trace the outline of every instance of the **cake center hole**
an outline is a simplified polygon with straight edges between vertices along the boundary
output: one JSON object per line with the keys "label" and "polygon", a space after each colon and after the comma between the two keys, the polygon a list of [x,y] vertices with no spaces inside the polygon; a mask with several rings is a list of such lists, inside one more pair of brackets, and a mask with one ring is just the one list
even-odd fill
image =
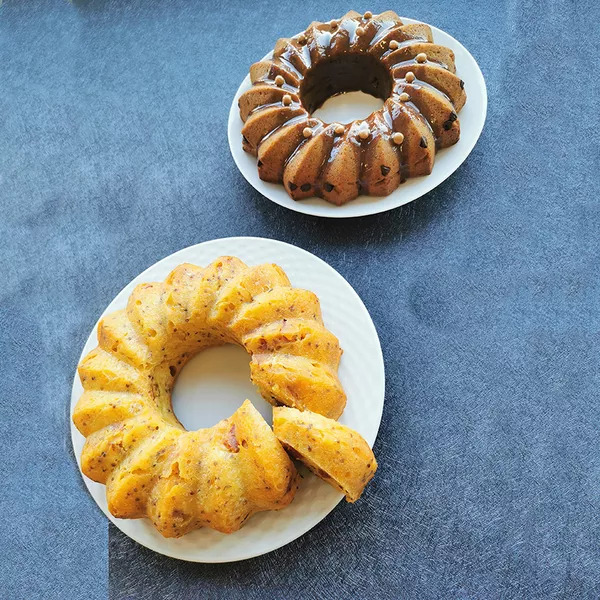
{"label": "cake center hole", "polygon": [[268,423],[272,422],[271,406],[260,395],[250,380],[250,357],[246,351],[237,346],[228,344],[204,350],[191,359],[184,367],[177,378],[172,395],[172,402],[175,415],[187,430],[195,430],[212,426],[221,420],[230,416],[239,408],[245,399],[249,399],[263,416]]}
{"label": "cake center hole", "polygon": [[313,111],[312,115],[326,123],[331,123],[333,122],[345,124],[349,123],[355,120],[361,120],[366,118],[372,113],[382,108],[384,103],[382,99],[373,96],[360,91],[348,92],[338,94],[327,99],[317,110]]}
{"label": "cake center hole", "polygon": [[[304,105],[311,113],[324,120],[323,111],[331,111],[335,113],[334,118],[326,119],[327,122],[336,121],[348,122],[358,118],[364,118],[374,111],[379,109],[392,91],[392,78],[387,68],[371,54],[351,53],[327,60],[323,60],[307,71],[301,84],[299,92]],[[331,106],[335,106],[349,115],[352,110],[356,116],[345,117],[339,116]],[[363,92],[350,95],[346,92]]]}

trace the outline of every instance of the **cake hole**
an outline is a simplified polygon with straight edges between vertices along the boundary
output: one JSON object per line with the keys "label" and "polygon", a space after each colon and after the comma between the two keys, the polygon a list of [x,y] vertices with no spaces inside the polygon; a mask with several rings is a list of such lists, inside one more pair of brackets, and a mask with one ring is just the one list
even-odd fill
{"label": "cake hole", "polygon": [[[361,95],[349,96],[348,92],[361,92],[363,96],[371,97],[368,102],[378,101],[376,106],[381,107],[383,103],[390,95],[392,88],[392,78],[388,69],[376,58],[368,54],[350,53],[332,59],[319,62],[316,66],[308,70],[302,82],[299,92],[303,105],[315,116],[322,119],[322,113],[317,114],[315,111],[323,106],[326,100],[342,95],[357,100]],[[363,112],[349,120],[364,118],[373,112],[373,104],[362,108],[368,108],[368,112]],[[326,121],[330,122],[335,121],[349,122],[337,115]],[[367,101],[364,97],[363,102]]]}
{"label": "cake hole", "polygon": [[239,408],[245,399],[249,399],[270,425],[272,421],[272,407],[260,395],[250,380],[249,356],[246,351],[237,346],[228,344],[204,350],[190,360],[183,368],[176,380],[172,396],[173,409],[176,416],[185,428],[189,430],[211,427],[221,420],[230,416]]}
{"label": "cake hole", "polygon": [[350,123],[353,121],[366,119],[370,114],[382,108],[384,102],[380,99],[360,91],[342,93],[327,99],[322,106],[313,112],[313,116],[327,123],[337,122],[345,124]]}

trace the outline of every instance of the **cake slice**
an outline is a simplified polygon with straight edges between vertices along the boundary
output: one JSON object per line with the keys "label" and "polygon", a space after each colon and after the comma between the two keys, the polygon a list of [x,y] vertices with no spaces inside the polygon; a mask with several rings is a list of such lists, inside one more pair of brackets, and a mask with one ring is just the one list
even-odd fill
{"label": "cake slice", "polygon": [[299,99],[297,94],[285,89],[284,87],[276,87],[266,84],[258,83],[242,94],[238,102],[241,120],[245,122],[253,111],[265,106],[283,102],[282,101],[285,95],[289,96],[290,103],[299,104]]}
{"label": "cake slice", "polygon": [[460,126],[454,106],[444,94],[436,89],[413,78],[410,73],[406,75],[412,81],[400,80],[394,90],[394,94],[408,93],[410,101],[419,111],[429,124],[435,137],[437,148],[444,148],[455,144],[460,136]]}
{"label": "cake slice", "polygon": [[458,76],[434,62],[428,62],[420,63],[414,60],[404,62],[392,69],[392,76],[396,79],[404,78],[408,72],[413,72],[417,79],[426,83],[436,88],[447,96],[454,106],[456,111],[460,111],[466,101],[466,94],[464,90],[464,83]]}
{"label": "cake slice", "polygon": [[289,159],[284,169],[283,182],[287,192],[295,201],[314,196],[321,173],[329,157],[335,139],[334,124],[316,132],[299,146]]}
{"label": "cake slice", "polygon": [[[431,128],[422,115],[407,102],[403,102],[392,98],[386,101],[384,108],[387,118],[392,122],[392,130],[396,133],[401,133],[403,137],[402,143],[397,144],[400,148],[403,173],[403,178],[430,174],[433,167],[435,155],[435,140]],[[393,139],[395,134],[391,134]]]}
{"label": "cake slice", "polygon": [[320,196],[329,202],[339,206],[357,197],[360,191],[361,146],[357,139],[358,124],[354,122],[344,134],[336,137],[328,160],[321,174]]}
{"label": "cake slice", "polygon": [[453,73],[456,73],[455,64],[455,57],[453,52],[447,47],[432,43],[412,40],[400,43],[398,48],[385,53],[381,58],[383,63],[390,67],[402,62],[415,58],[420,54],[425,54],[428,60],[439,64]]}
{"label": "cake slice", "polygon": [[306,128],[311,128],[316,126],[321,122],[314,119],[308,119],[301,117],[297,120],[293,119],[262,141],[258,150],[258,167],[259,177],[264,181],[278,183],[282,182],[284,169],[289,157],[305,138],[303,133]]}
{"label": "cake slice", "polygon": [[396,43],[400,45],[407,42],[413,43],[415,41],[428,42],[433,43],[433,37],[431,29],[428,25],[417,23],[418,24],[401,25],[390,29],[381,37],[376,36],[372,42],[369,52],[379,58],[390,49],[390,43]]}
{"label": "cake slice", "polygon": [[254,112],[249,116],[242,129],[243,143],[244,150],[256,155],[258,150],[258,147],[263,138],[291,119],[297,117],[304,116],[308,116],[307,111],[297,105],[292,105],[288,107],[281,105],[268,106]]}
{"label": "cake slice", "polygon": [[278,76],[283,79],[282,87],[291,91],[296,92],[300,84],[301,76],[296,70],[278,60],[269,59],[254,63],[250,68],[250,77],[253,84],[259,82],[274,82]]}
{"label": "cake slice", "polygon": [[360,178],[366,194],[374,196],[384,196],[390,194],[402,183],[401,160],[399,148],[387,133],[387,128],[381,112],[374,113],[373,123],[375,133],[371,142],[366,148],[362,159],[363,167]]}
{"label": "cake slice", "polygon": [[322,363],[300,356],[289,356],[274,353],[270,354],[254,355],[250,364],[251,380],[258,388],[264,399],[274,405],[281,404],[288,406],[316,412],[331,418],[339,418],[346,406],[346,396],[334,370]]}
{"label": "cake slice", "polygon": [[311,471],[345,495],[348,502],[354,502],[359,499],[366,485],[372,478],[377,468],[377,462],[371,448],[360,434],[334,420],[309,411],[302,412],[294,408],[276,406],[273,410],[273,429],[276,436],[290,455],[304,463]]}

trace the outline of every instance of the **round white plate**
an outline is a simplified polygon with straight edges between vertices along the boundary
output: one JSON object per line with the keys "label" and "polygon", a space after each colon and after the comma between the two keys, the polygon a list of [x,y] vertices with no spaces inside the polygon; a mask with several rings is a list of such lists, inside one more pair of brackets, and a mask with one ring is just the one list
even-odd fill
{"label": "round white plate", "polygon": [[[478,140],[484,125],[487,109],[487,91],[483,76],[476,61],[466,48],[450,35],[439,29],[431,26],[435,43],[447,46],[455,52],[457,73],[464,81],[467,98],[467,102],[459,114],[461,129],[460,140],[453,146],[440,150],[436,155],[433,171],[428,176],[410,178],[389,195],[385,197],[360,196],[356,199],[339,207],[317,198],[296,201],[290,198],[282,185],[264,182],[259,178],[255,157],[242,150],[242,122],[239,115],[238,100],[241,94],[251,87],[249,74],[242,82],[233,100],[230,110],[228,126],[229,145],[236,164],[247,181],[262,194],[274,202],[292,210],[316,216],[340,218],[365,216],[382,212],[399,207],[429,192],[445,180],[460,166],[470,153]],[[407,24],[420,22],[401,17],[402,21]],[[271,56],[269,52],[263,60]]]}
{"label": "round white plate", "polygon": [[[378,336],[372,321],[362,301],[346,280],[330,266],[312,254],[295,246],[269,239],[246,237],[234,237],[209,241],[184,249],[165,258],[147,269],[126,286],[108,306],[102,316],[124,307],[133,289],[138,283],[163,280],[174,267],[186,262],[205,266],[221,255],[235,255],[251,266],[274,261],[284,269],[295,287],[306,288],[316,293],[320,300],[325,324],[339,339],[344,352],[338,373],[348,397],[347,406],[339,421],[360,432],[372,447],[375,440],[382,416],[385,388],[384,365]],[[269,552],[296,539],[321,521],[341,500],[342,494],[303,469],[304,478],[293,503],[282,511],[257,513],[239,532],[227,535],[208,529],[197,530],[179,539],[164,539],[146,519],[130,520],[116,519],[108,512],[104,486],[83,477],[91,495],[110,520],[124,533],[139,543],[159,553],[179,559],[198,562],[230,562],[249,558]],[[249,358],[243,350],[230,345],[204,351],[186,365],[176,383],[173,398],[175,412],[187,428],[195,428],[211,426],[234,412],[246,397],[250,399],[271,424],[271,408],[256,392],[249,380]],[[71,425],[72,442],[79,466],[84,437]],[[72,389],[71,412],[83,391],[76,373]],[[98,344],[94,326],[82,353],[81,359]]]}

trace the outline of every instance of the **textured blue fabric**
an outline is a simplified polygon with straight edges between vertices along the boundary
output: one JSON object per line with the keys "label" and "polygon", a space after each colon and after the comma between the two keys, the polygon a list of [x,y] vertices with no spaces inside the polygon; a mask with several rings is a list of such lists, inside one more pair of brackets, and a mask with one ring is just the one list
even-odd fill
{"label": "textured blue fabric", "polygon": [[[278,36],[295,34],[312,20],[338,17],[351,7],[342,2],[223,3],[83,0],[44,2],[5,0],[0,9],[0,255],[4,276],[1,292],[0,350],[3,378],[0,418],[2,481],[0,496],[0,598],[8,598],[436,598],[596,598],[600,596],[599,272],[598,133],[598,2],[408,2],[394,6],[378,1],[355,9],[379,11],[388,8],[441,27],[462,41],[478,60],[486,78],[490,97],[487,126],[471,157],[448,181],[420,200],[388,214],[339,222],[294,214],[262,198],[241,177],[230,156],[225,132],[230,101],[251,62],[272,48]],[[243,563],[213,566],[179,563],[143,549],[109,525],[84,488],[70,449],[68,409],[71,382],[83,342],[101,311],[125,284],[153,262],[189,244],[230,235],[264,235],[297,244],[326,259],[352,283],[369,309],[380,334],[387,370],[386,405],[376,450],[381,467],[362,500],[354,506],[343,504],[309,534],[277,552]]]}

